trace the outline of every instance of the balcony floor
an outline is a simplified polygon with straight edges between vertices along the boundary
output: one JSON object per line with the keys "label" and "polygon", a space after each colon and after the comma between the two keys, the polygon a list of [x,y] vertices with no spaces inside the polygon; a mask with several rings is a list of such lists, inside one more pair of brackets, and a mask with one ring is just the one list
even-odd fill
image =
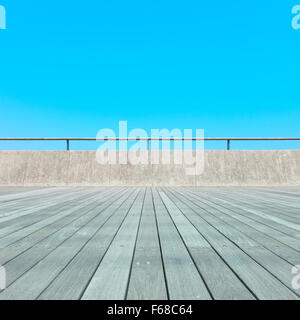
{"label": "balcony floor", "polygon": [[0,265],[5,266],[7,289],[0,291],[0,299],[139,299],[300,299],[300,290],[292,288],[292,267],[300,264],[300,188],[292,187],[247,188],[243,187],[162,188],[127,187],[53,188],[4,188],[0,189]]}

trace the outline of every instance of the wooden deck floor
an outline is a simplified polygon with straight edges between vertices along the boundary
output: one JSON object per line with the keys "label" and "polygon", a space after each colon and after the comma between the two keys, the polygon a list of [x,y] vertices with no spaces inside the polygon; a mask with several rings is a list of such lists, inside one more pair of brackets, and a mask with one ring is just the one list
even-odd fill
{"label": "wooden deck floor", "polygon": [[292,267],[300,264],[300,188],[136,188],[132,187],[96,188],[63,188],[22,189],[0,188],[0,264],[5,267],[7,275],[7,288],[0,292],[0,299],[197,299],[300,299],[300,290],[292,288]]}

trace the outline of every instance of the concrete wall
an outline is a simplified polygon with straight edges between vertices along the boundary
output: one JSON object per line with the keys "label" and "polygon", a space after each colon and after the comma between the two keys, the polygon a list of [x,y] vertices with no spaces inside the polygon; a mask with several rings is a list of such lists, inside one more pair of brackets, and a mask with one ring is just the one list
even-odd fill
{"label": "concrete wall", "polygon": [[[300,186],[300,150],[260,151],[241,151],[207,150],[204,155],[205,161],[204,173],[199,176],[188,176],[185,171],[186,165],[101,165],[96,163],[95,151],[0,151],[0,186],[77,186],[140,185],[189,186],[274,186],[282,185],[291,186]],[[146,151],[143,156],[147,156]]]}

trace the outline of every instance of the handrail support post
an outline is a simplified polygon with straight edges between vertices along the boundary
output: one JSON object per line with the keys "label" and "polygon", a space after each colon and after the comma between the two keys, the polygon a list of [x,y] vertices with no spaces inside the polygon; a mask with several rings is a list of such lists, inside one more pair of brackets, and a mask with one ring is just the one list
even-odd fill
{"label": "handrail support post", "polygon": [[227,142],[227,150],[230,150],[230,139],[228,139]]}

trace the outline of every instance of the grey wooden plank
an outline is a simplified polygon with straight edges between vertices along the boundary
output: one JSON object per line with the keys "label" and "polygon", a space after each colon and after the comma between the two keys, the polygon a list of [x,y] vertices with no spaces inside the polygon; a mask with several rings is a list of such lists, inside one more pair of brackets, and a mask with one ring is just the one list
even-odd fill
{"label": "grey wooden plank", "polygon": [[[21,275],[30,269],[34,265],[45,257],[63,243],[84,226],[94,219],[100,213],[108,207],[111,204],[119,198],[117,194],[104,204],[100,205],[94,201],[84,208],[84,212],[82,209],[73,212],[71,217],[72,219],[68,225],[60,229],[56,232],[45,238],[36,245],[27,250],[21,254],[19,254],[14,258],[9,260],[7,263],[3,264],[7,269],[7,284],[9,285]],[[16,251],[9,251],[9,255],[13,254],[15,255],[18,250],[18,246]],[[6,260],[7,256],[5,256]]]}
{"label": "grey wooden plank", "polygon": [[163,200],[189,251],[197,267],[214,299],[223,300],[244,299],[242,300],[254,299],[254,297],[216,252],[215,252],[211,246],[191,223],[181,212],[176,205],[173,204],[172,199],[173,193],[171,193],[165,189],[160,193]]}
{"label": "grey wooden plank", "polygon": [[[0,239],[12,233],[25,228],[28,226],[31,226],[41,221],[59,214],[64,211],[68,209],[73,207],[72,201],[76,198],[76,204],[79,205],[81,200],[86,201],[86,199],[99,192],[96,190],[89,190],[88,193],[84,192],[72,196],[72,198],[68,197],[63,201],[56,203],[55,198],[48,207],[39,210],[32,213],[27,213],[27,214],[16,217],[5,222],[0,223]],[[34,203],[30,206],[34,207]]]}
{"label": "grey wooden plank", "polygon": [[300,197],[300,188],[296,189],[286,188],[288,187],[280,188],[281,189],[273,188],[272,189],[266,188],[258,188],[257,186],[256,190],[259,192],[263,193],[267,193],[275,195],[280,195],[284,198],[290,198],[299,199]]}
{"label": "grey wooden plank", "polygon": [[82,297],[83,300],[109,300],[111,299],[116,300],[125,299],[134,249],[140,220],[144,197],[145,190],[143,188],[141,193],[138,196],[131,208],[126,218],[116,236],[102,260],[94,275],[86,289]]}
{"label": "grey wooden plank", "polygon": [[89,191],[84,188],[79,188],[54,188],[48,189],[41,194],[37,193],[37,194],[31,196],[26,193],[18,199],[17,198],[11,197],[10,201],[4,202],[0,202],[1,206],[0,207],[0,216],[2,220],[3,214],[7,213],[9,214],[14,212],[25,207],[25,208],[33,202],[41,205],[41,204],[49,202],[49,199],[60,199],[64,197],[70,196],[76,193],[79,193],[83,191]]}
{"label": "grey wooden plank", "polygon": [[[14,237],[9,239],[9,244],[4,248],[0,249],[0,264],[4,265],[6,263],[23,252],[31,248],[47,238],[52,235],[55,238],[58,231],[66,227],[70,229],[68,225],[73,221],[77,226],[79,222],[74,222],[81,217],[89,213],[89,211],[93,209],[100,204],[103,204],[103,200],[108,201],[117,195],[121,196],[125,191],[121,191],[118,189],[114,191],[108,189],[106,196],[102,193],[100,203],[96,196],[90,197],[92,198],[87,198],[85,202],[76,205],[75,206],[73,202],[72,208],[68,209],[67,211],[60,215],[59,219],[51,222],[43,226],[39,229],[27,235],[22,234],[17,237],[14,233]],[[98,208],[99,210],[102,208]]]}
{"label": "grey wooden plank", "polygon": [[300,224],[300,215],[299,217],[300,207],[299,200],[292,205],[291,203],[284,201],[280,201],[278,198],[274,199],[267,195],[263,197],[253,191],[245,193],[245,190],[232,192],[225,190],[219,193],[223,198],[228,199],[246,208],[250,206],[252,210],[254,209],[271,214],[275,217],[277,217],[295,224]]}
{"label": "grey wooden plank", "polygon": [[56,193],[56,192],[64,190],[68,190],[67,189],[66,187],[58,187],[54,188],[50,187],[45,187],[47,188],[38,188],[34,190],[25,192],[23,192],[16,194],[15,193],[6,195],[1,195],[0,198],[0,202],[1,204],[5,204],[6,202],[11,201],[11,200],[15,202],[22,199],[30,197],[34,197],[41,196],[44,194],[48,194],[50,192]]}
{"label": "grey wooden plank", "polygon": [[173,299],[185,300],[190,299],[192,300],[203,299],[211,300],[211,296],[206,287],[194,263],[181,238],[175,226],[172,221],[164,204],[158,194],[156,189],[153,189],[154,206],[157,219],[160,240],[167,283],[170,299],[175,300]]}
{"label": "grey wooden plank", "polygon": [[286,220],[292,222],[299,224],[300,223],[300,219],[299,215],[300,207],[292,206],[287,203],[280,202],[276,199],[265,196],[261,199],[256,194],[252,194],[242,198],[242,196],[240,193],[236,193],[234,199],[242,199],[242,201],[239,201],[239,204],[248,206],[250,204],[253,209],[257,209],[265,211],[275,216]]}
{"label": "grey wooden plank", "polygon": [[116,214],[114,214],[88,242],[85,246],[69,263],[64,269],[44,291],[40,295],[37,299],[45,300],[49,299],[54,300],[76,300],[80,299],[98,266],[127,215],[139,191],[135,190],[127,199],[118,210]]}
{"label": "grey wooden plank", "polygon": [[[18,270],[22,263],[27,264],[33,261],[31,260],[40,261],[15,281],[5,290],[0,293],[0,299],[27,299],[36,299],[39,295],[55,278],[65,267],[68,263],[77,253],[102,226],[127,198],[129,194],[127,194],[114,201],[105,209],[99,214],[98,209],[94,210],[96,216],[86,221],[84,225],[81,225],[79,230],[75,230],[76,232],[66,239],[64,239],[63,243],[53,250],[42,260],[39,258],[48,247],[50,243],[44,243],[37,246],[30,252],[28,251],[16,258],[17,261],[9,261],[10,266],[6,266],[8,279],[9,280],[9,275],[12,270],[19,274]],[[57,240],[57,236],[55,239],[51,239],[50,245]],[[34,286],[31,285],[34,280]]]}
{"label": "grey wooden plank", "polygon": [[0,299],[89,299],[87,293],[94,299],[210,299],[250,299],[254,297],[260,299],[299,299],[299,293],[291,288],[291,266],[299,263],[300,252],[299,233],[299,188],[219,188],[153,188],[150,197],[150,190],[136,198],[134,188],[55,188],[51,190],[34,190],[14,195],[0,195],[0,246],[0,264],[7,266],[8,289],[0,293]]}
{"label": "grey wooden plank", "polygon": [[[9,234],[4,237],[0,239],[0,249],[5,247],[15,242],[20,239],[25,237],[42,228],[56,221],[69,214],[73,209],[73,205],[72,205],[63,212],[53,216],[51,216],[40,221],[34,224],[28,226],[24,228],[13,233]],[[89,201],[90,200],[84,200],[83,203],[77,204],[78,208],[79,208],[85,205],[85,203]]]}
{"label": "grey wooden plank", "polygon": [[230,267],[258,299],[297,299],[298,297],[277,279],[254,260],[228,239],[204,220],[198,213],[203,210],[190,203],[185,203],[185,202],[181,195],[177,194],[177,198],[173,197],[174,202],[183,213],[193,224]]}
{"label": "grey wooden plank", "polygon": [[299,230],[300,226],[297,224],[288,223],[288,222],[282,219],[279,219],[270,214],[263,212],[263,210],[254,210],[249,203],[242,206],[235,203],[234,199],[227,199],[222,195],[215,193],[211,194],[204,191],[204,192],[208,197],[212,197],[221,204],[244,215],[262,223],[286,234],[299,240],[300,236]]}
{"label": "grey wooden plank", "polygon": [[237,205],[242,206],[246,208],[250,207],[251,209],[260,211],[273,214],[272,216],[280,218],[284,220],[285,219],[293,221],[297,224],[299,224],[299,215],[300,207],[299,200],[296,200],[292,205],[291,201],[281,201],[278,197],[274,198],[269,196],[270,195],[265,195],[262,197],[252,191],[246,193],[242,191],[238,192],[230,192],[230,190],[223,190],[216,192],[224,199],[226,199]]}
{"label": "grey wooden plank", "polygon": [[[26,215],[31,213],[38,212],[43,209],[51,207],[60,202],[62,203],[69,199],[73,199],[76,194],[82,192],[78,190],[76,192],[64,193],[60,193],[54,196],[53,194],[47,195],[47,198],[42,200],[42,201],[38,199],[33,202],[33,200],[26,200],[29,202],[25,203],[22,203],[21,206],[12,210],[3,209],[4,213],[1,214],[0,223],[6,222],[11,220],[17,217],[26,216]],[[90,191],[83,191],[87,193],[92,192]]]}
{"label": "grey wooden plank", "polygon": [[158,235],[151,190],[147,187],[144,203],[137,240],[132,267],[128,290],[126,299],[133,300],[164,300],[168,299],[166,284]]}
{"label": "grey wooden plank", "polygon": [[[27,192],[23,194],[19,195],[19,194],[15,195],[1,196],[0,199],[0,213],[2,217],[2,211],[16,210],[16,208],[20,208],[22,205],[26,205],[27,204],[31,201],[40,200],[41,202],[45,200],[50,196],[48,195],[54,196],[58,196],[62,194],[66,195],[72,192],[74,192],[74,190],[70,190],[70,188],[50,188],[52,189],[39,190],[32,192]],[[78,190],[79,191],[83,189],[82,188],[76,190]]]}
{"label": "grey wooden plank", "polygon": [[[291,272],[293,265],[275,254],[266,248],[261,245],[255,240],[250,238],[242,232],[243,229],[238,230],[234,228],[229,224],[217,217],[213,215],[207,210],[203,210],[200,217],[208,223],[236,245],[260,265],[263,267],[271,274],[297,295],[298,295],[297,290],[292,287],[291,280]],[[189,198],[186,200],[189,201]]]}
{"label": "grey wooden plank", "polygon": [[30,191],[41,190],[48,188],[49,187],[23,187],[5,186],[6,187],[0,186],[0,196],[5,195],[21,193],[25,193]]}
{"label": "grey wooden plank", "polygon": [[277,191],[277,193],[271,192],[254,187],[250,188],[244,187],[242,188],[221,188],[223,189],[219,188],[217,190],[224,193],[229,195],[233,195],[234,193],[238,193],[242,198],[249,199],[253,197],[259,201],[262,201],[266,203],[271,202],[274,200],[280,205],[282,204],[288,207],[290,206],[293,207],[299,208],[299,201],[300,195],[296,196],[297,195],[287,194],[281,191]]}
{"label": "grey wooden plank", "polygon": [[231,202],[227,201],[215,196],[210,195],[209,193],[205,192],[205,199],[209,199],[210,203],[214,203],[214,204],[219,206],[223,212],[228,212],[236,218],[246,223],[254,228],[287,245],[297,250],[300,250],[300,244],[298,239],[295,239],[298,233],[292,232],[292,235],[289,228],[287,231],[283,225],[283,227],[276,223],[275,226],[272,221],[255,216],[241,208],[239,209],[231,205]]}
{"label": "grey wooden plank", "polygon": [[253,227],[257,225],[253,222],[252,225],[248,224],[249,219],[243,217],[238,214],[231,211],[224,207],[220,207],[214,203],[209,201],[207,197],[203,197],[197,196],[188,192],[185,192],[181,194],[198,206],[204,209],[209,212],[216,217],[227,223],[236,229],[241,231],[250,238],[254,240],[260,244],[292,264],[295,265],[300,261],[300,253],[293,248],[277,240],[276,237],[272,237],[266,233],[262,232],[267,228],[261,224],[262,229],[258,230]]}
{"label": "grey wooden plank", "polygon": [[[42,209],[49,207],[53,205],[53,203],[57,204],[66,202],[68,199],[73,198],[77,194],[81,194],[83,191],[87,194],[92,192],[92,188],[79,188],[69,188],[64,190],[53,188],[55,191],[50,190],[42,195],[37,195],[34,197],[25,197],[18,200],[12,199],[9,203],[1,204],[0,209],[0,223],[13,219],[19,216],[25,215],[32,212],[37,212]],[[103,188],[99,188],[99,190],[106,190]]]}

